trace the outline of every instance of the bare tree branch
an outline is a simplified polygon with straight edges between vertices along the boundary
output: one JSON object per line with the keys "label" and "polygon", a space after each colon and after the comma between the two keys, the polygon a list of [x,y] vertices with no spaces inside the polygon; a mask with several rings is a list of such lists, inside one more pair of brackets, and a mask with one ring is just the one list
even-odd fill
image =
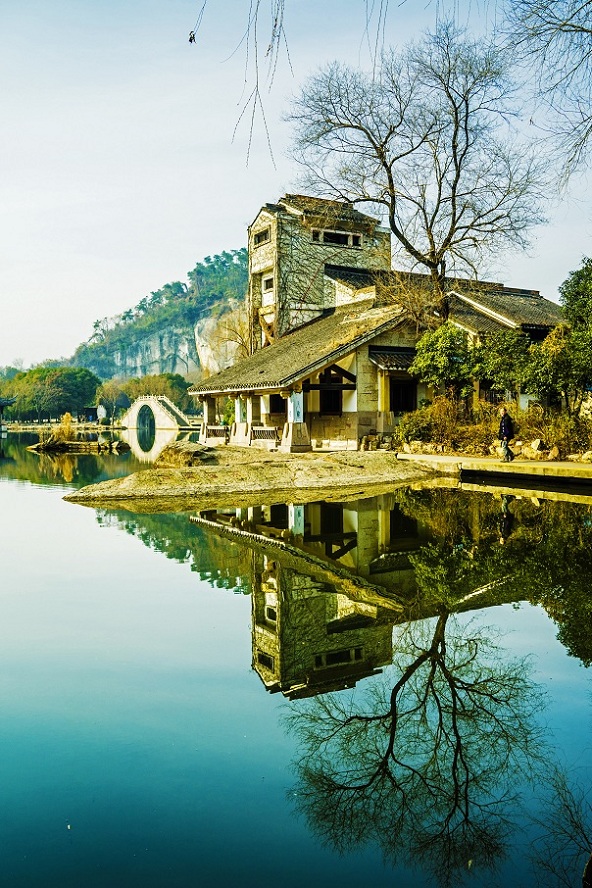
{"label": "bare tree branch", "polygon": [[545,178],[542,162],[510,133],[514,87],[508,75],[508,59],[495,44],[472,41],[448,22],[398,55],[393,51],[383,54],[379,70],[370,75],[335,62],[312,77],[293,106],[289,119],[294,123],[296,159],[303,165],[306,186],[325,196],[381,208],[396,239],[400,258],[431,276],[434,297],[444,320],[447,316],[446,277],[474,274],[490,254],[502,248],[524,248],[533,225],[541,222]]}

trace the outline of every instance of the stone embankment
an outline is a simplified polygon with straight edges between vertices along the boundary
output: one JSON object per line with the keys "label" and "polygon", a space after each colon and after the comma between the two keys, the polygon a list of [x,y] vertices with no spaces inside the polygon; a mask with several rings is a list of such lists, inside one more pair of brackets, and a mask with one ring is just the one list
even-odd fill
{"label": "stone embankment", "polygon": [[[551,462],[559,462],[592,463],[592,451],[566,453],[562,455],[557,445],[549,445],[540,439],[535,439],[527,443],[517,439],[510,442],[512,451],[515,456],[525,460]],[[413,441],[403,444],[401,453],[409,455],[434,455],[441,454],[457,458],[502,457],[502,452],[498,444],[487,445],[483,444],[469,446],[461,450],[454,450],[442,444],[436,444],[420,441]]]}

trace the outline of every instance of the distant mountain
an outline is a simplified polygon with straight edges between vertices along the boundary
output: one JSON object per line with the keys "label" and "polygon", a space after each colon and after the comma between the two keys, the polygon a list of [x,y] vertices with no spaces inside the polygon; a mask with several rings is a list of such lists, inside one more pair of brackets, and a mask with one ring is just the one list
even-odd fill
{"label": "distant mountain", "polygon": [[166,284],[143,299],[134,307],[113,318],[95,321],[93,334],[87,342],[80,345],[71,360],[71,365],[88,368],[103,379],[138,377],[150,374],[179,373],[183,375],[215,372],[231,361],[233,348],[232,343],[220,343],[220,348],[212,349],[212,338],[216,325],[222,316],[242,305],[248,284],[247,249],[243,248],[207,257],[188,273],[188,283],[176,282]]}

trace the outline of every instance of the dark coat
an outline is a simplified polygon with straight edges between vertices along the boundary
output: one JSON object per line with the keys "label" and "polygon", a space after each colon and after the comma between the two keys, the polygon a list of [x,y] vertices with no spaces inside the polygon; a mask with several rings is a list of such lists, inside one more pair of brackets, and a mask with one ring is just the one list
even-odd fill
{"label": "dark coat", "polygon": [[511,417],[507,413],[501,416],[499,429],[498,436],[500,440],[510,440],[514,437],[514,433],[513,424]]}

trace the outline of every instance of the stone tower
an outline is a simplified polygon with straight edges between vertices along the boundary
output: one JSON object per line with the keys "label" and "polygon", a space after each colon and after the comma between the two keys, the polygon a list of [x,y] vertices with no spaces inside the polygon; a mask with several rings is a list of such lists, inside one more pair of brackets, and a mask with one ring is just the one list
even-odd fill
{"label": "stone tower", "polygon": [[249,278],[248,305],[253,351],[318,317],[336,304],[335,284],[324,275],[326,265],[362,270],[390,270],[390,232],[379,225],[378,220],[359,211],[350,203],[298,195],[287,194],[275,204],[267,204],[261,209],[248,231],[249,259]]}

